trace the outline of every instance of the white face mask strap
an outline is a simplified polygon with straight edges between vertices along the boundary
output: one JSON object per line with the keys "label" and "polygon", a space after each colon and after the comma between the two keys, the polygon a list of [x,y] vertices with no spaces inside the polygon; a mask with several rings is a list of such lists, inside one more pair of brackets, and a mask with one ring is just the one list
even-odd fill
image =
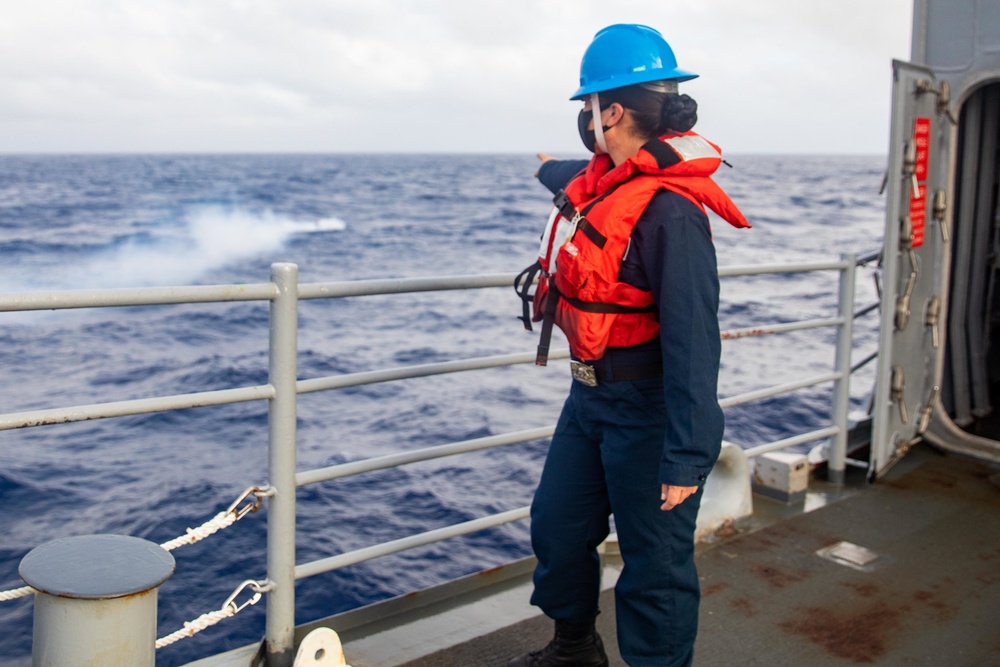
{"label": "white face mask strap", "polygon": [[600,104],[598,92],[591,93],[591,107],[593,115],[596,144],[600,152],[607,154],[608,151],[603,132]]}

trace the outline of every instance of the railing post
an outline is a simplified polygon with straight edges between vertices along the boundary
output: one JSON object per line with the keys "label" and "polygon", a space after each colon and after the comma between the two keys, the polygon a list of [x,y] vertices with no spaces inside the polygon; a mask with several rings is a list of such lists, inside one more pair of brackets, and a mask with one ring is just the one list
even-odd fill
{"label": "railing post", "polygon": [[857,262],[855,254],[841,254],[841,261],[845,264],[840,272],[838,315],[843,321],[837,331],[835,370],[840,376],[834,383],[833,424],[838,428],[838,432],[831,441],[828,465],[828,479],[835,484],[844,484],[848,428],[848,417],[850,398],[851,355],[853,340],[854,301]]}
{"label": "railing post", "polygon": [[275,391],[269,405],[269,483],[275,492],[268,502],[267,565],[268,578],[273,586],[267,598],[265,639],[267,667],[290,667],[294,658],[295,509],[296,493],[296,417],[298,268],[292,263],[276,263],[271,266],[271,280],[279,290],[270,307],[269,380]]}

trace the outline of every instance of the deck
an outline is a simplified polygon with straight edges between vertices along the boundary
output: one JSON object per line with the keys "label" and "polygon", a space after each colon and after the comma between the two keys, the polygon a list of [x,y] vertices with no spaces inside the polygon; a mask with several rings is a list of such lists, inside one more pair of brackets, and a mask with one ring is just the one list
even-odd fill
{"label": "deck", "polygon": [[[772,517],[741,535],[701,548],[697,557],[703,593],[695,666],[746,665],[833,667],[864,664],[1000,667],[1000,471],[979,462],[940,454],[920,445],[879,483],[866,487],[859,472],[843,496],[808,513],[793,512],[773,501],[755,497],[758,513]],[[344,638],[349,662],[355,667],[503,667],[509,657],[543,646],[551,636],[551,623],[529,606],[531,561],[527,561],[326,620]],[[620,565],[612,554],[606,558],[605,583],[599,626],[613,665],[622,665],[615,640],[613,586]],[[818,556],[817,552],[843,541],[861,546],[878,556],[873,562],[846,564]],[[211,664],[248,664],[243,660]]]}

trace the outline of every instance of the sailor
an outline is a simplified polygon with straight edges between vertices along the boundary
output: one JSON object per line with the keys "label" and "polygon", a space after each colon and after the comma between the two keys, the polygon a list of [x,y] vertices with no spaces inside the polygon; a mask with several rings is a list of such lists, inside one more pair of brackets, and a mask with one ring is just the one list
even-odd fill
{"label": "sailor", "polygon": [[697,119],[695,100],[678,93],[677,85],[698,75],[679,69],[673,51],[658,31],[642,25],[613,25],[598,32],[583,56],[579,88],[570,99],[584,102],[578,121],[582,141],[595,155],[588,161],[559,161],[542,154],[538,178],[558,196],[533,271],[540,273],[532,321],[543,321],[538,363],[545,364],[551,325],[560,326],[570,343],[574,380],[557,425],[531,509],[532,546],[538,559],[531,602],[555,621],[555,637],[545,648],[511,660],[508,667],[595,667],[609,663],[594,621],[599,612],[600,564],[596,548],[609,534],[609,516],[613,514],[624,566],[615,587],[615,608],[620,654],[631,667],[691,665],[697,628],[699,589],[694,560],[694,531],[704,483],[719,454],[724,418],[716,397],[721,345],[718,319],[719,281],[706,206],[737,227],[749,226],[737,207],[710,177],[722,161],[718,147],[691,131]]}

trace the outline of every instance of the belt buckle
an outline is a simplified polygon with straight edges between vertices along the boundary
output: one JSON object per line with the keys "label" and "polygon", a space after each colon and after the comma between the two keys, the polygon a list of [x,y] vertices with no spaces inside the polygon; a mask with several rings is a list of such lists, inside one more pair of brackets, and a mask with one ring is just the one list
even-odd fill
{"label": "belt buckle", "polygon": [[578,361],[572,360],[570,364],[571,368],[571,372],[573,379],[587,386],[592,387],[598,386],[598,381],[594,367]]}

